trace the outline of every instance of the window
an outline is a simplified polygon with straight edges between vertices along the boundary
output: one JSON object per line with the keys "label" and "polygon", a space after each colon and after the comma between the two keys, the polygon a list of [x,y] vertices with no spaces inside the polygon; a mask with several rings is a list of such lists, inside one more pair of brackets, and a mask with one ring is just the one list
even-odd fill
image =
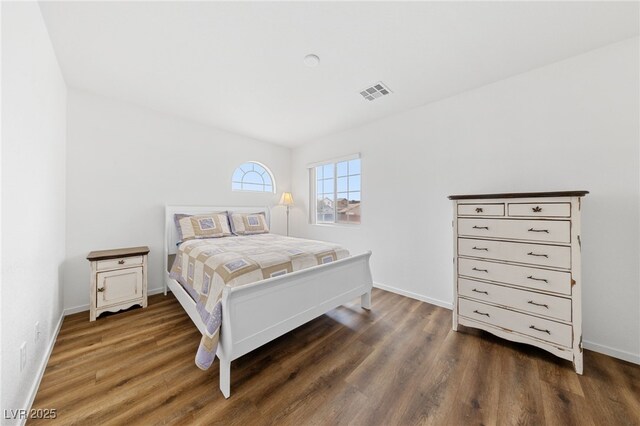
{"label": "window", "polygon": [[315,184],[315,191],[311,205],[315,205],[315,223],[336,223],[359,224],[361,219],[361,162],[359,158],[333,162],[314,166],[311,170],[312,180]]}
{"label": "window", "polygon": [[275,193],[275,185],[272,173],[271,173],[267,167],[259,163],[251,161],[240,165],[234,172],[232,178],[232,191],[245,191],[264,192]]}

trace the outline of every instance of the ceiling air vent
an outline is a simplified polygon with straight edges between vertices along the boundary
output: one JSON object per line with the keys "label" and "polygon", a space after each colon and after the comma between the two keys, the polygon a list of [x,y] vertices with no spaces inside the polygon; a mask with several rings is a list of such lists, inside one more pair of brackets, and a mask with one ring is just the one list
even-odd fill
{"label": "ceiling air vent", "polygon": [[379,82],[359,92],[363,97],[363,98],[367,100],[372,101],[376,99],[389,94],[392,93],[388,87],[381,82]]}

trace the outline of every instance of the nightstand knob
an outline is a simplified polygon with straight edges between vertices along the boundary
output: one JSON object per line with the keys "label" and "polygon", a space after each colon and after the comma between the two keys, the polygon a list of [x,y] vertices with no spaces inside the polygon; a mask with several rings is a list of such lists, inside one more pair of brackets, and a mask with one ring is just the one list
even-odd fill
{"label": "nightstand knob", "polygon": [[105,288],[104,290],[104,286],[103,288],[98,288],[97,291],[100,292],[104,292]]}
{"label": "nightstand knob", "polygon": [[124,258],[123,260],[119,260],[118,263],[119,264],[121,265],[125,263],[125,262]]}

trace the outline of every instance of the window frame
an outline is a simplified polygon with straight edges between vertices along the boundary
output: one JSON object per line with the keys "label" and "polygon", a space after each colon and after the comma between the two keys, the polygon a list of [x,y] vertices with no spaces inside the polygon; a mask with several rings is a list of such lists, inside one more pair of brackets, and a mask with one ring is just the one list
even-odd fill
{"label": "window frame", "polygon": [[[241,163],[241,164],[234,168],[231,178],[231,188],[232,192],[262,193],[271,194],[276,194],[276,181],[272,171],[264,164],[260,162],[252,160],[248,160]],[[248,173],[252,172],[259,173],[252,170],[249,172],[245,172],[241,167],[247,164],[257,165],[262,168],[263,168],[271,180],[271,184],[272,190],[264,190],[265,187],[270,185],[264,183],[264,178],[262,184],[254,184],[257,185],[262,185],[263,190],[242,189],[242,185],[250,183],[248,182],[238,181],[234,180],[234,176],[239,168],[243,173],[243,179]],[[234,184],[241,184],[241,189],[234,188]]]}
{"label": "window frame", "polygon": [[[352,155],[314,163],[308,165],[309,173],[309,190],[310,198],[309,223],[313,225],[326,226],[344,226],[352,228],[361,225],[362,219],[362,161],[359,153]],[[347,190],[339,193],[344,193],[359,192],[360,196],[360,218],[358,222],[342,221],[338,221],[337,205],[338,185],[338,163],[353,161],[351,160],[359,160],[359,173],[354,175],[349,174],[348,169],[346,175],[339,177],[347,179]],[[333,205],[334,217],[333,221],[318,221],[318,193],[317,188],[318,182],[317,167],[323,167],[327,165],[333,165]],[[348,181],[351,176],[358,176],[360,182],[359,191],[349,191]],[[324,189],[321,194],[325,194]]]}

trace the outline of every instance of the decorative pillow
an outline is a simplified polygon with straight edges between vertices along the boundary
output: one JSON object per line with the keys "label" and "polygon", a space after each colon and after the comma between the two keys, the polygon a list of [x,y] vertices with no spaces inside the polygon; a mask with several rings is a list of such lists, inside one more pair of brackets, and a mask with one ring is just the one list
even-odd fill
{"label": "decorative pillow", "polygon": [[193,239],[218,238],[232,235],[228,220],[227,212],[218,212],[202,215],[175,214],[174,219],[178,232],[180,242]]}
{"label": "decorative pillow", "polygon": [[237,235],[247,235],[267,233],[269,232],[269,230],[264,212],[252,213],[233,213],[229,212],[229,218],[232,232]]}

